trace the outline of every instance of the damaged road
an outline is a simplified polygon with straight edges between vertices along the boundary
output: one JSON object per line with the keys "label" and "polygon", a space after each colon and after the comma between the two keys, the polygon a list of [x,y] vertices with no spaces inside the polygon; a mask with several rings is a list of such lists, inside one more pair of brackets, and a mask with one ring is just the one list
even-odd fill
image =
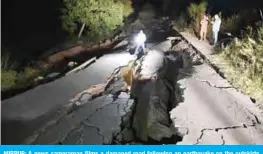
{"label": "damaged road", "polygon": [[[133,75],[127,77],[131,78],[132,85],[126,85],[126,87],[131,86],[130,91],[130,95],[124,92],[125,80],[127,84],[127,79],[120,77],[125,75],[123,71],[118,72],[113,71],[114,75],[110,75],[116,77],[110,85],[105,87],[100,84],[99,89],[104,89],[98,91],[102,96],[96,94],[96,98],[90,96],[94,90],[90,90],[85,91],[71,100],[79,107],[75,108],[68,108],[61,118],[44,128],[38,131],[25,142],[27,144],[108,144],[152,144],[175,143],[182,138],[176,134],[176,130],[173,126],[169,117],[169,112],[176,103],[176,97],[174,93],[178,71],[172,71],[179,63],[182,68],[183,62],[176,53],[174,59],[170,59],[162,52],[151,50],[142,58],[134,61]],[[170,58],[174,55],[170,54]],[[110,83],[108,79],[106,83]],[[126,75],[130,75],[128,72]]]}
{"label": "damaged road", "polygon": [[[62,114],[68,114],[68,107],[69,101],[76,94],[90,86],[104,82],[113,70],[115,68],[121,65],[125,65],[128,61],[132,59],[129,53],[114,53],[112,54],[103,56],[99,59],[93,64],[84,70],[77,73],[68,75],[57,80],[37,87],[33,89],[21,94],[1,102],[1,110],[2,114],[1,118],[2,144],[19,144],[24,141],[27,137],[32,136],[35,131],[44,127],[48,129],[45,125],[55,125],[59,119],[63,118]],[[87,108],[95,108],[96,104],[92,107]],[[59,109],[64,106],[61,110]]]}
{"label": "damaged road", "polygon": [[[184,89],[183,96],[184,100],[175,108],[170,112],[171,118],[181,134],[184,136],[182,141],[176,144],[263,144],[263,126],[262,122],[263,118],[263,112],[259,109],[257,105],[252,102],[249,97],[243,94],[238,90],[234,88],[211,67],[207,63],[202,63],[204,64],[191,66],[180,71],[181,76],[178,82],[183,90]],[[185,44],[186,49],[190,50],[191,46],[182,41],[181,44]]]}
{"label": "damaged road", "polygon": [[[5,144],[21,143],[26,144],[263,144],[262,111],[246,96],[234,88],[225,80],[221,77],[207,64],[201,58],[195,50],[180,37],[170,37],[166,36],[166,40],[160,41],[156,44],[148,44],[149,53],[137,61],[127,52],[116,53],[103,56],[87,68],[75,74],[71,74],[52,83],[47,84],[5,101],[2,105],[2,134],[4,134]],[[80,95],[76,95],[84,90],[85,92]],[[132,65],[126,65],[132,60]],[[114,70],[123,65],[118,71]],[[126,70],[122,68],[133,68]],[[16,140],[11,138],[17,136]],[[38,125],[38,128],[32,126]]]}

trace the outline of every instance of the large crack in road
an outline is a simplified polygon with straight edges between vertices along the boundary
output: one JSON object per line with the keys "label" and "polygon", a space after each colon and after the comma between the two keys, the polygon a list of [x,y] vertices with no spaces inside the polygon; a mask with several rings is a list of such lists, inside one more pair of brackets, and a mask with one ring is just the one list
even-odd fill
{"label": "large crack in road", "polygon": [[[210,67],[205,62],[196,50],[180,37],[172,37],[166,36],[166,40],[153,45],[149,47],[149,52],[139,60],[132,60],[127,64],[114,69],[105,83],[94,86],[69,100],[70,103],[57,112],[56,116],[24,141],[25,144],[200,144],[211,143],[215,144],[248,143],[262,143],[261,135],[263,134],[261,121],[262,117],[257,114],[250,105],[246,103],[247,99],[245,96],[241,98],[237,90],[220,78],[218,74]],[[130,67],[130,62],[137,65],[132,66],[134,77],[131,87],[129,89],[123,74],[124,68]],[[247,139],[249,135],[240,135],[241,129],[252,129],[252,139]],[[158,29],[162,28],[167,30],[167,22],[157,22],[156,26]],[[228,131],[237,130],[234,134],[234,138]],[[236,136],[242,136],[236,140]],[[255,138],[256,134],[260,138]],[[219,98],[221,96],[225,98]]]}
{"label": "large crack in road", "polygon": [[[169,119],[169,111],[173,108],[172,103],[177,99],[172,95],[165,95],[169,98],[164,100],[169,101],[159,106],[156,104],[152,106],[151,110],[155,109],[154,113],[157,113],[159,109],[163,108],[162,114],[167,114],[161,119],[151,127],[155,129],[155,125],[159,122],[162,124],[166,118],[168,126],[165,130],[171,128],[172,135],[159,136],[159,141],[148,136],[143,140],[135,133],[137,133],[134,127],[134,116],[140,116],[140,111],[136,113],[136,104],[138,104],[138,97],[133,99],[125,92],[121,92],[122,88],[121,88],[124,84],[123,78],[120,77],[119,71],[113,71],[114,77],[113,81],[103,93],[92,99],[89,93],[83,93],[76,99],[64,108],[64,111],[60,113],[60,116],[51,122],[47,124],[45,128],[35,134],[33,138],[32,137],[26,142],[37,144],[45,143],[60,144],[84,144],[89,142],[83,135],[85,129],[96,129],[97,138],[101,138],[102,141],[97,141],[104,144],[174,144],[178,141],[182,140],[182,135],[176,134],[176,128],[171,125],[171,119]],[[96,125],[92,119],[92,117],[106,114],[100,112],[113,105],[116,106],[120,122],[114,122],[117,129],[110,133],[106,133],[103,127]],[[67,127],[62,121],[68,121],[77,114],[81,112],[80,110],[91,104],[100,102],[104,105],[99,106],[88,116],[84,116],[80,119],[78,119],[74,126],[64,132],[58,137],[57,135],[53,136],[59,127]],[[178,67],[178,71],[186,62],[189,66],[189,62],[184,61],[183,56],[177,53],[176,54],[169,52],[163,55],[156,51],[152,51],[148,53],[154,53],[156,52],[159,59],[166,58],[166,69],[170,68]],[[167,80],[165,76],[158,79],[169,94],[175,93],[176,85],[176,77],[177,71],[173,71],[169,70],[169,76],[175,79],[174,81]],[[151,72],[144,72],[145,76],[150,75],[149,77],[155,76],[155,81],[157,81],[157,71],[162,72],[163,60],[155,71]],[[147,55],[139,60],[141,67],[144,67],[143,62],[147,56]],[[152,97],[158,102],[160,102],[158,94]],[[168,62],[167,60],[173,59],[175,63]],[[135,87],[135,95],[138,90]],[[147,108],[143,107],[146,113]],[[144,96],[138,96],[144,99]],[[104,127],[108,127],[105,123]],[[182,66],[175,66],[179,64]],[[182,94],[176,94],[177,96]],[[146,103],[145,101],[140,103]],[[179,102],[175,102],[177,105]]]}
{"label": "large crack in road", "polygon": [[[244,125],[235,126],[231,126],[220,128],[212,128],[214,129],[210,128],[205,128],[201,130],[201,134],[198,138],[196,143],[194,144],[199,144],[200,142],[200,141],[204,135],[206,131],[213,131],[219,133],[221,131],[231,129],[238,129],[243,128],[254,127],[258,124],[253,124],[249,125],[243,124]],[[221,138],[223,143],[221,144],[224,145],[225,143],[224,136],[225,135],[221,134]]]}

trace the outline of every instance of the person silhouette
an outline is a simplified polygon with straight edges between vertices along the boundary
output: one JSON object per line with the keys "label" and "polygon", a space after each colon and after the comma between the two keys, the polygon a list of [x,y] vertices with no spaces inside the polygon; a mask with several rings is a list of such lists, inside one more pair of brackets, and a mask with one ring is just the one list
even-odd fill
{"label": "person silhouette", "polygon": [[220,31],[221,21],[221,20],[217,14],[216,14],[214,18],[216,19],[213,21],[212,22],[213,26],[212,24],[213,38],[213,45],[215,46],[218,40],[218,32]]}
{"label": "person silhouette", "polygon": [[141,46],[144,54],[145,52],[145,47],[146,35],[145,34],[141,29],[139,33],[136,37],[135,40],[137,46],[135,52],[136,56],[138,54],[139,50],[139,49]]}
{"label": "person silhouette", "polygon": [[205,14],[203,17],[203,18],[200,23],[201,26],[200,31],[200,40],[203,40],[203,42],[206,38],[207,32],[208,18]]}

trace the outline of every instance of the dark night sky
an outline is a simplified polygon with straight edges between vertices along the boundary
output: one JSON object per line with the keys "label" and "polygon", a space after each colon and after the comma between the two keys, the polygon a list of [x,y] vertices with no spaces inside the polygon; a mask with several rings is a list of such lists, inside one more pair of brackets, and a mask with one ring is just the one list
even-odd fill
{"label": "dark night sky", "polygon": [[233,10],[237,9],[238,10],[242,9],[255,8],[263,8],[263,0],[208,0],[208,4],[209,2],[210,6],[213,6],[213,8],[222,9]]}

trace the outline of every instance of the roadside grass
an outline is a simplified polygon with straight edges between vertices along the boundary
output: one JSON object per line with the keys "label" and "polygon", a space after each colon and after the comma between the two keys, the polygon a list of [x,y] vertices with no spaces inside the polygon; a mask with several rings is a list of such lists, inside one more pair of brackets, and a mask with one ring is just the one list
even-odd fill
{"label": "roadside grass", "polygon": [[[39,77],[43,79],[45,75],[47,75],[48,70],[42,69],[44,68],[39,68],[35,65],[22,66],[14,59],[12,57],[9,51],[10,50],[5,49],[1,51],[1,91],[2,91],[25,88],[32,85],[38,85],[40,79],[38,79]],[[70,36],[63,42],[57,45],[51,49],[43,53],[39,56],[41,60],[41,58],[49,56],[62,50],[63,49],[70,48],[77,45],[84,44],[96,44],[107,39],[109,39],[113,38],[116,34],[118,32],[128,26],[128,25],[124,24],[116,28],[115,30],[109,31],[102,36],[103,37],[98,37],[92,36],[88,34],[83,36],[79,39],[75,36],[74,37]],[[128,0],[123,1],[124,5],[122,6],[124,7],[123,14],[124,19],[128,18],[134,11],[133,7],[132,6],[132,1]],[[87,32],[88,33],[88,31],[83,32]]]}
{"label": "roadside grass", "polygon": [[224,62],[224,65],[217,65],[225,75],[232,83],[236,87],[240,88],[245,93],[249,95],[253,98],[257,100],[261,100],[263,96],[263,25],[252,35],[251,33],[242,39],[236,39],[229,45],[225,47],[218,48],[217,51],[219,52],[217,56],[217,61]]}
{"label": "roadside grass", "polygon": [[1,90],[9,89],[10,88],[14,86],[16,82],[17,78],[17,72],[13,70],[9,70],[3,69],[1,71]]}
{"label": "roadside grass", "polygon": [[[213,55],[211,61],[217,66],[227,79],[231,82],[233,86],[238,88],[253,98],[257,100],[263,100],[263,24],[256,30],[251,27],[247,27],[247,30],[242,30],[251,23],[254,23],[253,27],[255,26],[256,16],[256,12],[252,10],[246,10],[247,11],[240,12],[227,17],[222,15],[222,13],[218,13],[222,20],[221,29],[221,33],[231,33],[235,35],[240,35],[240,39],[236,39],[229,44],[216,48],[217,54]],[[183,31],[188,32],[198,37],[200,26],[199,24],[204,12],[207,3],[203,2],[201,3],[193,3],[188,6],[187,11],[175,19],[174,25],[178,31]],[[207,36],[210,37],[211,35],[211,24],[209,24],[208,29]],[[249,11],[249,15],[244,16],[244,14],[248,14]],[[212,16],[209,16],[210,21]]]}
{"label": "roadside grass", "polygon": [[19,78],[16,83],[16,86],[13,88],[24,88],[24,87],[36,84],[38,84],[38,81],[34,79],[37,79],[37,77],[43,77],[45,75],[46,71],[43,69],[35,67],[25,67],[23,72],[21,76]]}
{"label": "roadside grass", "polygon": [[[205,14],[207,6],[207,1],[203,1],[199,3],[191,3],[184,11],[180,12],[178,16],[175,17],[174,25],[176,26],[179,31],[187,31],[193,34],[198,37],[199,37],[200,25],[200,23],[202,19]],[[235,34],[240,33],[240,31],[251,23],[255,22],[254,18],[251,19],[251,16],[256,16],[256,13],[252,10],[245,10],[247,11],[242,11],[228,16],[224,15],[221,11],[218,15],[220,16],[222,22],[220,30],[221,33],[230,33]],[[210,39],[212,35],[212,24],[209,23],[207,29],[207,39]],[[213,17],[212,16],[208,14],[208,17],[210,21],[211,21]],[[249,14],[249,16],[247,15],[245,14]]]}
{"label": "roadside grass", "polygon": [[23,70],[19,72],[18,69],[19,64],[15,60],[11,58],[10,54],[7,52],[2,52],[1,55],[1,91],[12,89],[23,88],[27,86],[35,83],[34,80],[36,78],[39,76],[43,75],[45,71],[39,68],[35,67],[25,67],[24,70]]}
{"label": "roadside grass", "polygon": [[4,89],[8,89],[13,86],[15,85],[17,78],[17,72],[15,70],[16,66],[17,68],[17,64],[16,62],[12,62],[11,55],[9,53],[5,53],[1,52],[1,90]]}
{"label": "roadside grass", "polygon": [[233,86],[237,88],[242,90],[244,93],[257,100],[262,100],[263,92],[263,90],[262,77],[258,76],[256,76],[252,78],[247,74],[244,73],[244,70],[239,69],[241,68],[234,67],[231,63],[231,61],[227,60],[221,55],[217,55],[216,57],[213,57],[213,63],[217,66],[227,79],[228,80],[230,81]]}

